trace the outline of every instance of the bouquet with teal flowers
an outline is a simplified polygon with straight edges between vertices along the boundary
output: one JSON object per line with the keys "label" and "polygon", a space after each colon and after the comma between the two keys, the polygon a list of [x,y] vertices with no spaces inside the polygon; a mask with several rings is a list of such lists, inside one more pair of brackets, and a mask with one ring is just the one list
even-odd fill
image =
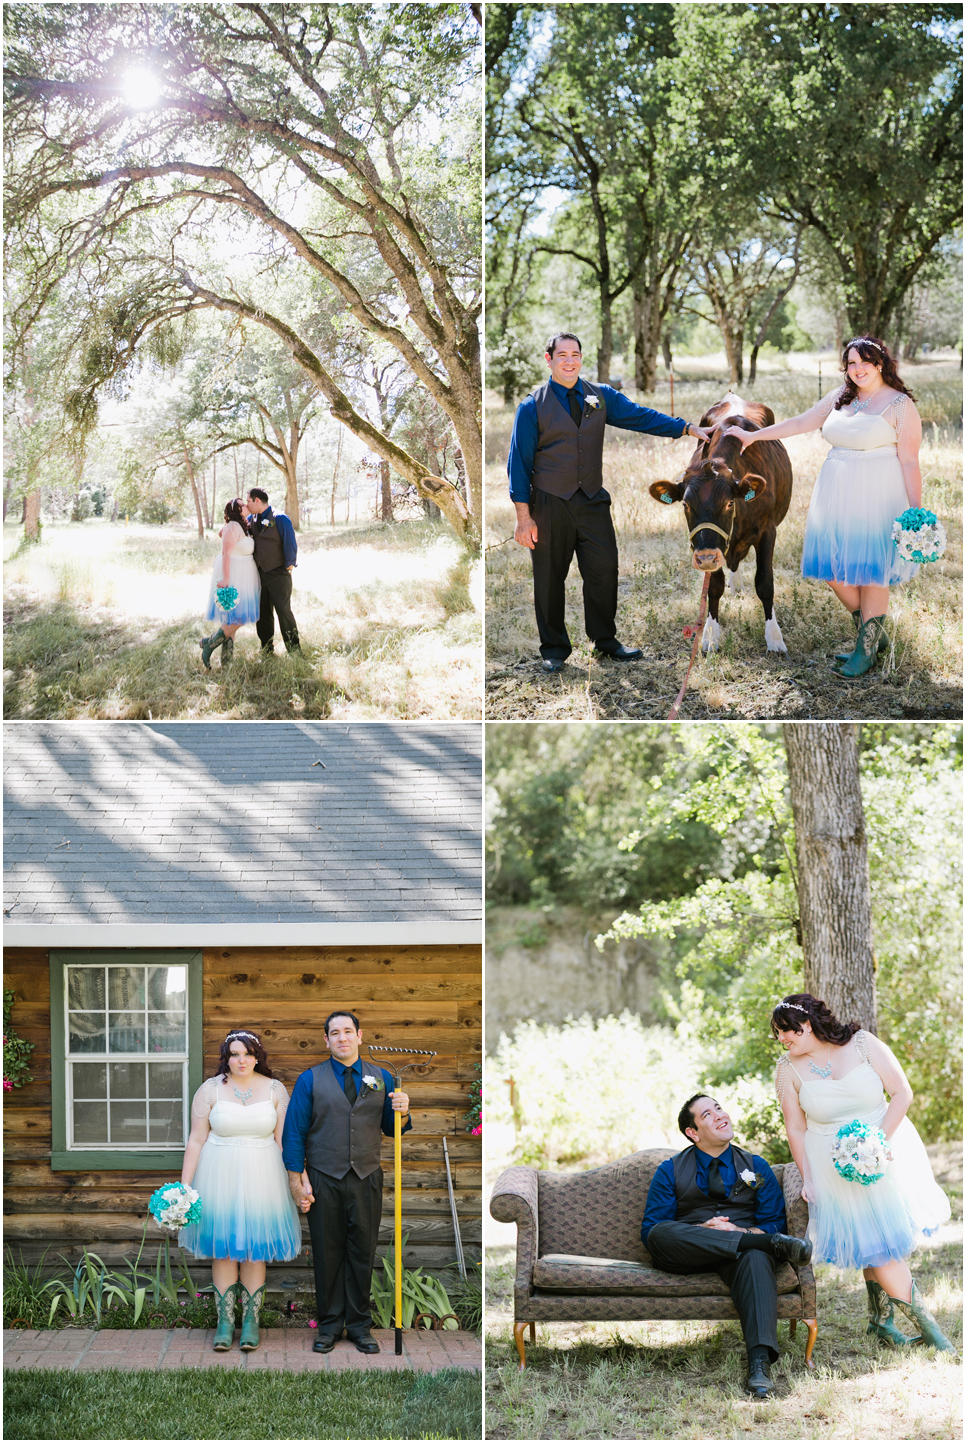
{"label": "bouquet with teal flowers", "polygon": [[202,1206],[199,1194],[189,1186],[180,1182],[176,1182],[159,1188],[149,1199],[149,1211],[161,1227],[175,1234],[179,1229],[199,1221],[202,1215]]}
{"label": "bouquet with teal flowers", "polygon": [[231,611],[235,606],[238,600],[238,591],[234,586],[218,587],[215,593],[218,606],[226,613]]}
{"label": "bouquet with teal flowers", "polygon": [[899,556],[903,561],[924,564],[938,560],[946,550],[947,539],[945,531],[935,514],[920,507],[909,507],[893,522],[892,535]]}
{"label": "bouquet with teal flowers", "polygon": [[856,1181],[865,1187],[878,1181],[885,1175],[888,1149],[885,1137],[881,1130],[855,1120],[840,1127],[831,1148],[831,1159],[836,1170],[846,1181]]}

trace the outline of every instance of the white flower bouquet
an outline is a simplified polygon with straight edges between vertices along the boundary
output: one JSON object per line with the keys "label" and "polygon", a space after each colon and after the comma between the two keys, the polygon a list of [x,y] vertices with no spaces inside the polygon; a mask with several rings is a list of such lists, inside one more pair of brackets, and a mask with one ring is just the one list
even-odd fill
{"label": "white flower bouquet", "polygon": [[201,1199],[198,1193],[189,1186],[180,1182],[175,1182],[158,1189],[149,1199],[149,1211],[162,1228],[172,1233],[177,1233],[180,1229],[200,1220],[202,1213]]}
{"label": "white flower bouquet", "polygon": [[864,1186],[872,1185],[882,1178],[886,1173],[888,1145],[881,1130],[855,1120],[840,1127],[831,1146],[831,1156],[834,1167],[843,1179],[857,1182]]}
{"label": "white flower bouquet", "polygon": [[945,531],[935,514],[920,507],[909,507],[893,522],[892,537],[901,560],[923,564],[938,560],[946,550],[947,539]]}

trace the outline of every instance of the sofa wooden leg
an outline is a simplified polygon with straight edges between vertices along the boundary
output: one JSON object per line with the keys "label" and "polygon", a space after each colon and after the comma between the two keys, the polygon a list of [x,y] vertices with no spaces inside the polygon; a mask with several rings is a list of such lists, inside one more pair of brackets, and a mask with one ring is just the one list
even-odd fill
{"label": "sofa wooden leg", "polygon": [[527,1324],[525,1321],[519,1321],[514,1323],[514,1338],[520,1361],[519,1366],[520,1372],[525,1368],[526,1360],[526,1355],[524,1334]]}
{"label": "sofa wooden leg", "polygon": [[536,1345],[536,1340],[535,1321],[531,1321],[529,1325],[530,1331],[530,1343]]}
{"label": "sofa wooden leg", "polygon": [[812,1353],[817,1336],[818,1325],[817,1324],[817,1319],[805,1319],[808,1335],[808,1340],[806,1345],[805,1358],[806,1366],[810,1369],[815,1370],[815,1365],[812,1361]]}
{"label": "sofa wooden leg", "polygon": [[791,1339],[795,1339],[797,1328],[797,1319],[793,1318],[789,1320],[789,1335]]}

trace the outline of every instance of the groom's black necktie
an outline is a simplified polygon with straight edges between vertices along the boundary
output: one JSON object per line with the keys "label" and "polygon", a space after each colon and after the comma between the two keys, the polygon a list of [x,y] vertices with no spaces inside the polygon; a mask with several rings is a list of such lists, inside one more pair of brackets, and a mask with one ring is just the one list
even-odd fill
{"label": "groom's black necktie", "polygon": [[357,1097],[357,1090],[354,1072],[350,1068],[346,1068],[344,1076],[344,1089],[346,1098],[351,1108]]}
{"label": "groom's black necktie", "polygon": [[708,1192],[709,1198],[718,1199],[727,1199],[727,1190],[720,1176],[720,1160],[716,1158],[711,1160],[708,1171]]}
{"label": "groom's black necktie", "polygon": [[569,392],[568,398],[571,417],[579,429],[583,410],[582,403],[574,387]]}

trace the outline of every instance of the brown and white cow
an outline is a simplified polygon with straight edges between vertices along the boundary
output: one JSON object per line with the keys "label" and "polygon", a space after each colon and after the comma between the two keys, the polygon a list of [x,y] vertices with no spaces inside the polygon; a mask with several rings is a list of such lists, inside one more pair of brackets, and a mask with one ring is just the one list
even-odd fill
{"label": "brown and white cow", "polygon": [[723,436],[724,427],[735,426],[751,431],[774,424],[774,413],[765,405],[745,402],[730,392],[703,415],[700,425],[713,431],[708,442],[699,443],[685,471],[673,481],[655,481],[649,493],[664,504],[683,503],[695,569],[712,573],[709,588],[709,613],[701,643],[703,653],[717,649],[721,640],[717,609],[725,587],[725,567],[732,589],[741,589],[738,568],[753,546],[756,552],[755,589],[764,609],[766,646],[769,651],[787,652],[773,607],[774,590],[773,559],[777,528],[789,509],[792,489],[792,468],[787,452],[781,441],[762,441],[742,452],[737,438]]}

